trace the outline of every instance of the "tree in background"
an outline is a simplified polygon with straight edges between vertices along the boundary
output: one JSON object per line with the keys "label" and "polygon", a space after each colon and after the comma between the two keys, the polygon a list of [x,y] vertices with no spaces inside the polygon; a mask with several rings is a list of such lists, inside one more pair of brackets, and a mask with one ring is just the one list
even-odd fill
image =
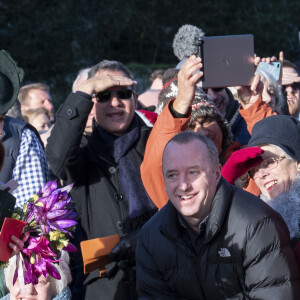
{"label": "tree in background", "polygon": [[[190,24],[200,27],[209,35],[243,34],[250,33],[255,36],[255,50],[257,54],[262,56],[277,55],[280,50],[284,51],[287,58],[295,61],[299,52],[298,32],[300,5],[300,0],[279,0],[275,1],[257,0],[250,1],[242,0],[218,0],[204,1],[196,0],[177,1],[167,0],[154,0],[150,1],[136,0],[121,1],[117,0],[59,0],[46,1],[38,0],[0,0],[0,41],[1,49],[7,49],[11,54],[25,70],[25,83],[36,81],[43,81],[50,85],[56,107],[60,104],[70,91],[72,82],[75,78],[78,70],[95,64],[102,59],[110,59],[119,60],[131,66],[138,66],[139,70],[143,69],[140,64],[145,65],[145,77],[148,78],[156,64],[171,66],[177,64],[177,59],[173,53],[172,44],[173,38],[179,27],[184,24]],[[148,65],[154,66],[149,69]]]}

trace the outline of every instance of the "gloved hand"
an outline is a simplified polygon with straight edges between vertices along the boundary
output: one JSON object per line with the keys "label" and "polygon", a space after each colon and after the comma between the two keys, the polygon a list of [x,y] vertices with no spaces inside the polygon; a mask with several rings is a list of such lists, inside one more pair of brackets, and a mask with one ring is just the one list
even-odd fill
{"label": "gloved hand", "polygon": [[248,171],[252,168],[259,165],[263,160],[262,155],[265,151],[258,147],[249,147],[233,152],[232,154],[224,165],[222,169],[222,175],[229,183],[233,184],[237,179]]}
{"label": "gloved hand", "polygon": [[130,273],[135,272],[135,251],[139,235],[140,229],[139,229],[121,237],[118,243],[111,251],[108,256],[113,262],[106,266],[106,276],[110,278],[114,277],[121,268],[126,274]]}

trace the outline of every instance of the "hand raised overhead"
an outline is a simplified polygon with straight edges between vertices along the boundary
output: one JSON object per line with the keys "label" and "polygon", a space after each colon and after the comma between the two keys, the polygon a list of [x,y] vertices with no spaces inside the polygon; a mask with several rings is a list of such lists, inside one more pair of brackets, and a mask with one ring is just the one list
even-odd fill
{"label": "hand raised overhead", "polygon": [[194,99],[195,93],[195,87],[197,82],[203,75],[203,71],[196,72],[202,67],[201,58],[192,55],[183,65],[181,69],[178,74],[178,93],[176,98],[173,104],[173,109],[179,113],[184,114],[188,112],[191,105]]}
{"label": "hand raised overhead", "polygon": [[137,82],[127,77],[123,76],[116,76],[108,74],[101,74],[97,76],[96,76],[85,81],[79,86],[78,91],[81,91],[86,93],[90,95],[101,92],[113,87],[122,86],[133,86],[137,84]]}

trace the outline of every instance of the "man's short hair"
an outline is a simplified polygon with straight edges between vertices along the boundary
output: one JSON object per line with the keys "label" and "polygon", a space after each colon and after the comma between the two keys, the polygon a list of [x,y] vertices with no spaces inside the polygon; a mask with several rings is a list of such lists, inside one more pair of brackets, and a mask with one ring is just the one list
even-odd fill
{"label": "man's short hair", "polygon": [[159,70],[156,70],[152,73],[150,77],[150,81],[153,83],[155,79],[160,78],[158,79],[162,79],[163,75],[165,71],[161,69],[157,69]]}
{"label": "man's short hair", "polygon": [[19,93],[18,98],[22,106],[28,104],[28,95],[29,91],[33,89],[42,90],[48,93],[49,93],[50,89],[48,85],[41,83],[34,83],[26,85],[25,84],[22,88],[21,86]]}
{"label": "man's short hair", "polygon": [[103,60],[94,66],[92,67],[88,73],[88,78],[93,78],[97,72],[98,73],[100,71],[105,71],[103,70],[112,71],[120,71],[124,73],[128,78],[133,79],[134,77],[132,73],[125,65],[120,62],[116,61]]}
{"label": "man's short hair", "polygon": [[[219,158],[217,149],[215,145],[210,139],[199,133],[190,131],[183,131],[174,136],[167,144],[164,150],[164,153],[168,145],[172,142],[179,144],[186,144],[193,141],[194,140],[198,140],[204,143],[205,144],[209,154],[210,159],[214,166],[220,165],[219,164]],[[164,158],[164,154],[163,152],[163,156]]]}
{"label": "man's short hair", "polygon": [[176,77],[177,79],[178,74],[180,70],[179,70],[175,68],[170,68],[166,70],[165,71],[162,77],[162,81],[163,85],[164,85],[171,80]]}

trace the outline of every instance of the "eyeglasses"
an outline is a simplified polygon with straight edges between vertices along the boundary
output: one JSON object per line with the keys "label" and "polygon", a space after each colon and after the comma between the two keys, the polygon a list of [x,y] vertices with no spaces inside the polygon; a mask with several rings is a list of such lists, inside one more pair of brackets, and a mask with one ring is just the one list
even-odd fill
{"label": "eyeglasses", "polygon": [[282,93],[286,93],[286,88],[291,87],[295,92],[295,90],[299,90],[300,88],[300,82],[293,82],[292,84],[286,85],[282,85]]}
{"label": "eyeglasses", "polygon": [[279,162],[286,158],[284,155],[282,155],[278,157],[271,157],[263,161],[259,166],[255,167],[248,171],[248,176],[254,180],[258,178],[258,172],[260,169],[264,169],[265,171],[269,171],[276,168],[278,166]]}
{"label": "eyeglasses", "polygon": [[[217,93],[223,90],[225,88],[223,87],[219,88],[210,88],[214,93]],[[207,94],[209,88],[203,88],[201,89]]]}
{"label": "eyeglasses", "polygon": [[106,91],[100,92],[96,94],[93,94],[92,97],[95,97],[97,102],[104,103],[110,101],[112,94],[116,95],[119,100],[126,100],[131,99],[133,94],[133,90],[129,89],[120,89],[122,90],[114,91]]}

